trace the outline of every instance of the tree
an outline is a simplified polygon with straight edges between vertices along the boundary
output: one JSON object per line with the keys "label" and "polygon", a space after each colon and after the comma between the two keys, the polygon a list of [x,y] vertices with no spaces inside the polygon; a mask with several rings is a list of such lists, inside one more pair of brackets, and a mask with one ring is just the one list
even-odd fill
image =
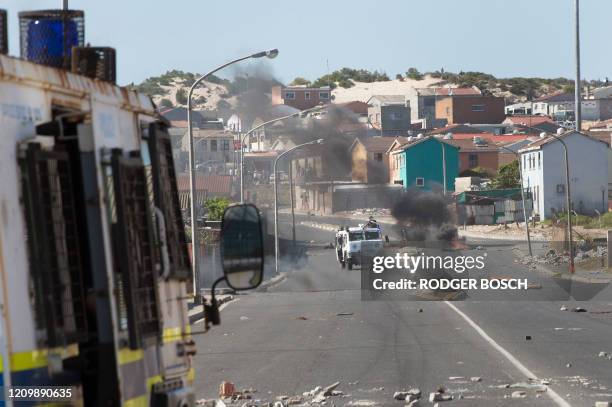
{"label": "tree", "polygon": [[301,86],[306,85],[304,86],[308,86],[312,83],[310,81],[302,77],[297,77],[289,84],[292,86]]}
{"label": "tree", "polygon": [[166,98],[162,98],[164,99],[161,99],[160,104],[161,107],[165,107],[169,108],[173,107],[173,104],[171,100]]}
{"label": "tree", "polygon": [[175,93],[177,103],[182,105],[186,105],[187,103],[187,95],[185,89],[186,88],[179,88],[178,90],[177,88],[176,95]]}
{"label": "tree", "polygon": [[419,72],[416,68],[412,67],[408,69],[408,70],[406,73],[406,77],[413,80],[422,80],[423,78],[423,74]]}
{"label": "tree", "polygon": [[396,80],[401,80],[399,81],[403,80],[403,76],[401,74],[397,74],[396,76]]}
{"label": "tree", "polygon": [[213,221],[218,221],[222,219],[225,209],[229,206],[230,202],[227,198],[220,197],[211,198],[206,200],[204,204],[207,210],[208,214],[207,219]]}
{"label": "tree", "polygon": [[513,188],[520,188],[520,178],[519,161],[515,160],[510,163],[501,166],[498,170],[497,176],[493,179],[491,184],[494,189]]}

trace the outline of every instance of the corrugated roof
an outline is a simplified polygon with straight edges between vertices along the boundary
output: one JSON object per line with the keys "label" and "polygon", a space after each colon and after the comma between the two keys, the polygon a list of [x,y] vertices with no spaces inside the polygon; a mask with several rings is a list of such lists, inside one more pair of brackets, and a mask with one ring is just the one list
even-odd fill
{"label": "corrugated roof", "polygon": [[418,94],[421,96],[475,96],[481,95],[481,91],[476,88],[470,87],[457,88],[439,87],[434,87],[430,88],[420,88],[416,89]]}
{"label": "corrugated roof", "polygon": [[534,100],[534,102],[570,102],[574,101],[575,97],[576,96],[572,93],[568,93],[559,92],[551,94],[542,96]]}
{"label": "corrugated roof", "polygon": [[534,126],[543,123],[548,122],[554,124],[551,119],[547,116],[523,115],[516,116],[507,116],[503,123],[520,124],[530,126]]}
{"label": "corrugated roof", "polygon": [[[231,193],[231,181],[232,177],[228,175],[196,175],[196,191],[208,191],[208,194],[215,195],[213,194],[228,195]],[[177,177],[177,185],[179,192],[189,191],[190,187],[190,179],[188,174],[179,174]]]}
{"label": "corrugated roof", "polygon": [[364,137],[357,140],[365,147],[366,151],[371,152],[385,152],[391,145],[395,141],[394,137],[377,136],[373,137]]}
{"label": "corrugated roof", "polygon": [[403,95],[372,95],[368,101],[368,105],[370,101],[370,100],[375,99],[384,104],[405,104],[407,98]]}
{"label": "corrugated roof", "polygon": [[462,139],[450,139],[445,141],[450,144],[460,148],[460,152],[496,152],[500,149],[494,144],[489,144],[487,140],[482,140],[485,142],[481,144],[474,143],[474,140]]}
{"label": "corrugated roof", "polygon": [[575,131],[571,130],[556,137],[549,136],[545,137],[533,142],[518,151],[520,152],[539,149],[543,146],[552,143],[559,140],[556,139],[558,138],[562,139],[574,134],[579,134],[588,139],[595,141],[600,142],[608,146],[610,144],[605,141],[595,138],[583,133],[579,133]]}

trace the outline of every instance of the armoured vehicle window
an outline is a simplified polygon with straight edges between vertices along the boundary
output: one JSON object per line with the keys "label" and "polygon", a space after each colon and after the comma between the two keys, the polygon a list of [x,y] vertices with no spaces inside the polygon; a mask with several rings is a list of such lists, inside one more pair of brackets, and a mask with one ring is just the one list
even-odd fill
{"label": "armoured vehicle window", "polygon": [[376,231],[365,231],[365,240],[375,240],[380,239],[380,232]]}
{"label": "armoured vehicle window", "polygon": [[358,241],[363,240],[363,233],[361,232],[349,232],[349,241]]}

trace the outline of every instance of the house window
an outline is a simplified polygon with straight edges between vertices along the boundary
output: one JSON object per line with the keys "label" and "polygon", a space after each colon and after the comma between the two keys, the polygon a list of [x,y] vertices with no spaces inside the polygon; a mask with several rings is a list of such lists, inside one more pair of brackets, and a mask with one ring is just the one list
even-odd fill
{"label": "house window", "polygon": [[375,153],[374,156],[374,160],[378,161],[380,161],[378,162],[383,161],[383,154],[381,153]]}
{"label": "house window", "polygon": [[229,140],[222,140],[222,148],[224,151],[228,151],[229,150],[230,142]]}
{"label": "house window", "polygon": [[538,152],[538,168],[541,169],[541,154],[542,153]]}
{"label": "house window", "polygon": [[311,98],[310,92],[305,92],[304,94],[305,100],[310,100]]}
{"label": "house window", "polygon": [[471,108],[472,111],[475,112],[484,112],[485,110],[485,106],[483,105],[472,105]]}
{"label": "house window", "polygon": [[329,99],[329,92],[319,92],[319,99],[323,100],[324,98],[325,100]]}
{"label": "house window", "polygon": [[403,185],[403,180],[394,180],[394,184],[401,185]]}
{"label": "house window", "polygon": [[294,100],[295,98],[295,92],[286,92],[285,95],[285,99],[290,100]]}
{"label": "house window", "polygon": [[217,140],[211,140],[210,145],[210,151],[215,152],[217,151]]}
{"label": "house window", "polygon": [[206,151],[208,146],[208,144],[207,140],[202,140],[197,143],[201,146],[201,150],[203,151]]}
{"label": "house window", "polygon": [[421,177],[417,177],[416,180],[416,186],[419,187],[424,187],[424,178]]}
{"label": "house window", "polygon": [[469,154],[469,167],[472,168],[477,167],[478,165],[478,156],[479,155],[471,153],[473,154]]}

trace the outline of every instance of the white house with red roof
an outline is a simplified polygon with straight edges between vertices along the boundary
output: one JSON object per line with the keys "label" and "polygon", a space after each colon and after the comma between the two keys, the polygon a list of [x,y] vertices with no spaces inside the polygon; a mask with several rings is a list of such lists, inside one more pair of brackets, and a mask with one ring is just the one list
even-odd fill
{"label": "white house with red roof", "polygon": [[530,144],[519,150],[523,175],[523,187],[531,192],[534,204],[534,214],[538,214],[541,219],[547,219],[555,214],[566,210],[566,178],[563,142],[567,147],[569,157],[570,191],[572,209],[579,213],[594,216],[599,212],[603,213],[608,211],[608,172],[609,146],[604,142],[575,131],[568,131],[558,136],[562,142],[550,136],[541,139]]}

